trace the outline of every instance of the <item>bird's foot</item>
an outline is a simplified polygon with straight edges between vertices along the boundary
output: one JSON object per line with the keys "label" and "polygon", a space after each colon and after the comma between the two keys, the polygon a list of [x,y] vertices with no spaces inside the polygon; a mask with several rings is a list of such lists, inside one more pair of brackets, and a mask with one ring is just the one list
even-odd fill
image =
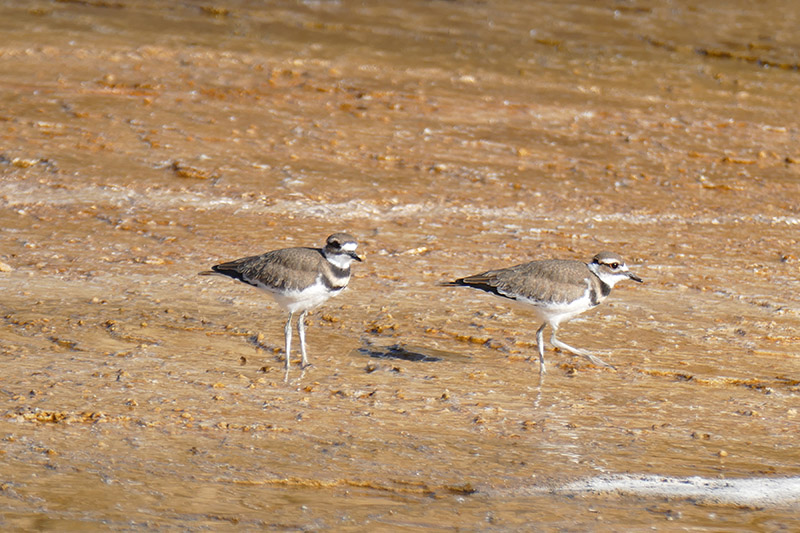
{"label": "bird's foot", "polygon": [[590,361],[594,364],[598,366],[606,367],[615,370],[617,369],[614,366],[600,359],[593,355],[588,353],[584,353],[583,355]]}

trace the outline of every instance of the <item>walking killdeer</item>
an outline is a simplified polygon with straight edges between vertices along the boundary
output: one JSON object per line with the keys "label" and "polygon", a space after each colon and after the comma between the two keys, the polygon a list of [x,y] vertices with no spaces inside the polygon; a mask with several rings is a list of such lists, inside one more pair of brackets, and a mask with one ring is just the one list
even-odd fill
{"label": "walking killdeer", "polygon": [[350,279],[350,266],[353,260],[362,261],[356,253],[357,241],[348,233],[335,233],[328,237],[323,249],[299,247],[274,250],[261,255],[243,258],[213,266],[211,271],[200,272],[201,275],[221,274],[252,285],[270,294],[289,315],[285,328],[285,381],[288,381],[292,335],[291,321],[294,314],[300,312],[297,322],[297,328],[300,341],[301,361],[303,367],[308,365],[305,341],[305,318],[308,311],[345,289]]}
{"label": "walking killdeer", "polygon": [[543,329],[549,324],[552,330],[551,342],[555,347],[583,356],[598,365],[611,366],[584,350],[574,348],[558,340],[556,334],[560,323],[598,305],[608,297],[612,288],[617,282],[626,279],[642,282],[640,278],[631,273],[620,256],[610,252],[601,252],[594,256],[589,264],[571,260],[548,260],[536,261],[466,277],[444,284],[446,286],[464,286],[476,288],[519,303],[534,310],[542,323],[536,333],[541,373],[545,373]]}

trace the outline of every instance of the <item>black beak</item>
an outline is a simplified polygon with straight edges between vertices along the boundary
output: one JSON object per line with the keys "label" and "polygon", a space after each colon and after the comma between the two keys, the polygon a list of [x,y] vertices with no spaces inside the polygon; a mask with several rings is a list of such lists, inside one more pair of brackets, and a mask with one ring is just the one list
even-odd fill
{"label": "black beak", "polygon": [[627,274],[630,279],[637,282],[642,283],[643,281],[643,280],[634,274],[630,272],[627,273]]}
{"label": "black beak", "polygon": [[346,252],[348,256],[349,256],[355,260],[361,262],[362,260],[354,251],[353,251]]}

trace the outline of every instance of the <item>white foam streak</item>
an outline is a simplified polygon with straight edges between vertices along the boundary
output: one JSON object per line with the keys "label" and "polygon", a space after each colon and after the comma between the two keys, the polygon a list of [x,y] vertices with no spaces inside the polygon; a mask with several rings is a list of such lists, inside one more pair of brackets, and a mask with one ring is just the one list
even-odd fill
{"label": "white foam streak", "polygon": [[312,218],[327,218],[334,216],[344,219],[368,219],[390,220],[405,217],[423,216],[429,218],[466,215],[503,223],[522,219],[528,222],[539,220],[557,220],[561,223],[595,223],[612,222],[646,226],[675,222],[711,225],[721,224],[800,225],[800,217],[753,214],[696,215],[688,217],[671,213],[636,214],[616,212],[611,213],[547,212],[542,205],[498,207],[459,204],[429,201],[416,203],[386,205],[370,200],[355,199],[331,204],[321,203],[302,197],[298,198],[273,200],[267,197],[247,198],[214,195],[212,191],[178,191],[153,187],[142,191],[116,185],[102,185],[82,187],[78,190],[50,187],[22,182],[0,182],[0,197],[7,206],[20,208],[30,205],[91,205],[96,204],[135,209],[148,209],[167,210],[173,207],[191,207],[208,210],[228,210],[258,214],[282,214],[290,212]]}
{"label": "white foam streak", "polygon": [[592,478],[571,483],[561,488],[559,492],[617,493],[647,497],[688,498],[708,503],[724,503],[740,505],[756,505],[760,506],[792,504],[800,501],[800,477],[773,478],[759,477],[723,479],[694,476],[690,477],[669,477],[653,475],[611,475]]}

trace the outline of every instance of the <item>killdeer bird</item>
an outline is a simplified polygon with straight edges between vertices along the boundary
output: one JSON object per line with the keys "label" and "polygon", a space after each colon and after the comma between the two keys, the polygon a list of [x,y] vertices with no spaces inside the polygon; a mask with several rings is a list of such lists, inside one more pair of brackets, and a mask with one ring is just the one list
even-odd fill
{"label": "killdeer bird", "polygon": [[211,271],[200,272],[200,275],[224,275],[254,286],[270,294],[289,315],[285,325],[285,381],[288,381],[292,336],[292,319],[295,313],[300,312],[297,322],[297,329],[300,342],[301,363],[304,368],[308,363],[305,341],[305,318],[308,311],[343,291],[350,280],[350,268],[352,261],[362,261],[356,253],[357,241],[348,233],[334,233],[327,238],[325,246],[321,249],[301,247],[279,249],[256,256],[248,257],[213,266]]}
{"label": "killdeer bird", "polygon": [[549,324],[552,330],[551,345],[585,357],[595,364],[612,367],[585,350],[574,348],[558,340],[556,336],[560,323],[598,305],[607,298],[616,283],[627,278],[642,283],[641,278],[631,273],[618,253],[602,252],[594,256],[589,264],[571,260],[547,260],[535,261],[503,269],[489,271],[442,284],[446,286],[465,286],[479,289],[516,302],[532,309],[543,322],[536,333],[541,373],[545,373],[543,330]]}

